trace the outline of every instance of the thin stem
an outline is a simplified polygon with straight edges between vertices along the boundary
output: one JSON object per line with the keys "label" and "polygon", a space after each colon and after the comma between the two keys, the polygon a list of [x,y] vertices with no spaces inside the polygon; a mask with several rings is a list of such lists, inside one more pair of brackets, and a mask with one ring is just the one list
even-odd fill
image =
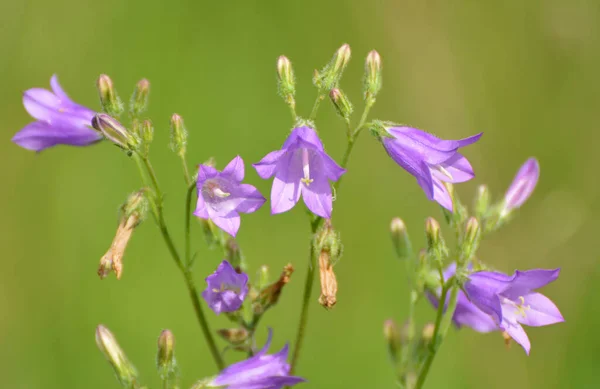
{"label": "thin stem", "polygon": [[184,177],[187,185],[191,185],[191,178],[188,167],[187,162],[185,156],[181,156],[181,160],[184,173]]}
{"label": "thin stem", "polygon": [[315,120],[318,109],[321,102],[325,97],[325,93],[324,95],[320,90],[319,93],[311,111],[309,118],[309,120]]}
{"label": "thin stem", "polygon": [[292,96],[292,100],[289,102],[288,103],[289,109],[290,107],[290,112],[292,116],[292,121],[293,119],[294,125],[296,123],[297,115],[295,107],[295,102]]}
{"label": "thin stem", "polygon": [[191,236],[190,232],[191,226],[191,208],[193,191],[196,185],[194,184],[189,185],[186,197],[185,214],[185,249],[184,253],[185,263],[186,268],[189,270],[191,266]]}

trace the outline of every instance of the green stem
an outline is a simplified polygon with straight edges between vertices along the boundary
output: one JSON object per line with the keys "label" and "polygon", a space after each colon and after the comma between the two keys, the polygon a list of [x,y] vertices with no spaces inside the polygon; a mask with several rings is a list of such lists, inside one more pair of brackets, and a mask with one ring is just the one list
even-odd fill
{"label": "green stem", "polygon": [[184,177],[187,185],[191,185],[191,178],[188,167],[187,162],[185,156],[181,156],[181,160],[184,173]]}
{"label": "green stem", "polygon": [[188,270],[191,268],[191,235],[190,231],[191,227],[191,217],[192,213],[191,211],[192,197],[195,186],[195,184],[189,185],[186,197],[185,216],[185,251],[184,253],[185,265]]}
{"label": "green stem", "polygon": [[325,97],[325,93],[324,95],[320,90],[319,93],[311,111],[309,118],[309,120],[315,120],[318,109],[321,102]]}

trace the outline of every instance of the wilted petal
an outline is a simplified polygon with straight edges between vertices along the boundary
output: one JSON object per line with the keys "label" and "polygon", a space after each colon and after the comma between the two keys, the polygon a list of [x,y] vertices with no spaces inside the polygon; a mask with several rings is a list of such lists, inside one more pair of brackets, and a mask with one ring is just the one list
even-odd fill
{"label": "wilted petal", "polygon": [[523,296],[524,316],[519,318],[519,322],[531,326],[543,326],[565,321],[557,306],[548,298],[542,294],[538,293],[532,293],[527,295]]}
{"label": "wilted petal", "polygon": [[244,163],[241,157],[238,155],[223,169],[222,174],[226,177],[230,178],[240,183],[244,178]]}
{"label": "wilted petal", "polygon": [[311,212],[319,216],[330,219],[332,210],[332,195],[330,183],[325,179],[316,179],[308,185],[303,184],[301,190],[303,199],[306,205]]}

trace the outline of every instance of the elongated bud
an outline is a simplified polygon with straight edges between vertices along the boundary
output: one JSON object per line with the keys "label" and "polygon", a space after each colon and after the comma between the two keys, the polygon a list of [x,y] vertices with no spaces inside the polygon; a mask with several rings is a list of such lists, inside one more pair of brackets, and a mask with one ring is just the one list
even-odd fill
{"label": "elongated bud", "polygon": [[488,187],[485,185],[480,185],[477,190],[477,192],[474,205],[475,213],[478,218],[483,218],[487,213],[489,208],[490,202],[490,193]]}
{"label": "elongated bud", "polygon": [[350,45],[344,44],[337,50],[332,59],[320,72],[316,72],[313,82],[319,89],[331,90],[332,88],[336,87],[350,59],[351,55]]}
{"label": "elongated bud", "polygon": [[400,331],[396,322],[392,319],[389,319],[384,322],[383,331],[387,346],[389,355],[392,361],[395,363],[398,361],[398,356],[400,355],[400,351],[402,347],[402,339]]}
{"label": "elongated bud", "polygon": [[257,276],[258,281],[256,285],[257,289],[261,290],[262,289],[266,286],[268,285],[270,278],[270,274],[268,266],[264,265],[262,265],[259,269],[258,274],[258,278]]}
{"label": "elongated bud", "polygon": [[381,58],[378,52],[373,49],[367,56],[365,63],[364,86],[364,98],[367,103],[370,104],[374,103],[376,96],[380,90],[382,85],[382,67]]}
{"label": "elongated bud", "polygon": [[513,180],[513,181],[505,194],[500,215],[501,218],[506,218],[513,210],[522,206],[532,194],[538,182],[540,173],[540,168],[538,160],[532,157],[527,160],[520,168]]}
{"label": "elongated bud", "polygon": [[427,252],[428,256],[435,260],[440,265],[448,252],[447,247],[443,238],[441,234],[440,226],[438,222],[433,218],[429,217],[426,221],[426,225],[425,230],[427,242]]}
{"label": "elongated bud", "polygon": [[99,94],[100,99],[103,110],[111,116],[118,117],[121,115],[124,109],[123,104],[117,93],[115,88],[111,79],[108,75],[103,74],[98,77],[97,83],[97,87]]}
{"label": "elongated bud", "polygon": [[329,96],[335,107],[337,112],[344,120],[349,121],[351,115],[353,111],[353,107],[351,103],[345,94],[340,90],[334,87],[330,92]]}
{"label": "elongated bud", "polygon": [[130,105],[130,113],[135,117],[146,111],[148,104],[149,98],[150,84],[147,79],[143,79],[138,82],[131,98]]}
{"label": "elongated bud", "polygon": [[470,217],[466,224],[464,239],[462,246],[462,255],[461,257],[463,261],[470,261],[475,253],[479,245],[480,239],[480,226],[479,221],[474,217]]}
{"label": "elongated bud", "polygon": [[224,329],[220,329],[216,332],[224,339],[228,342],[233,345],[239,345],[243,343],[247,340],[249,336],[249,332],[244,328],[240,327],[241,328]]}
{"label": "elongated bud", "polygon": [[149,154],[149,149],[154,137],[154,128],[152,122],[149,120],[144,120],[141,125],[140,132],[142,147],[143,154],[146,156]]}
{"label": "elongated bud", "polygon": [[295,94],[295,77],[292,65],[290,61],[287,57],[282,55],[278,58],[277,63],[278,87],[279,93],[286,103],[291,106],[295,108],[295,102],[294,98]]}
{"label": "elongated bud", "polygon": [[137,373],[135,367],[130,363],[122,349],[121,349],[114,336],[106,327],[100,325],[97,327],[95,337],[97,346],[104,355],[113,368],[118,379],[123,386],[128,387],[135,387],[137,380]]}
{"label": "elongated bud", "polygon": [[260,291],[258,298],[253,308],[256,313],[261,313],[265,311],[274,305],[278,302],[284,287],[289,282],[294,270],[293,266],[291,264],[287,264],[284,268],[278,280],[275,282],[269,285]]}
{"label": "elongated bud", "polygon": [[390,227],[391,235],[393,244],[397,255],[399,259],[403,260],[407,260],[411,258],[413,254],[412,251],[412,247],[410,239],[404,222],[399,218],[393,218]]}
{"label": "elongated bud", "polygon": [[181,157],[185,156],[186,151],[187,137],[188,135],[182,118],[177,114],[173,114],[171,118],[171,138],[170,145],[171,149]]}
{"label": "elongated bud", "polygon": [[174,336],[170,330],[163,330],[158,339],[157,363],[157,367],[161,380],[168,382],[176,380],[178,367],[175,356],[175,340]]}
{"label": "elongated bud", "polygon": [[101,132],[104,137],[116,145],[126,150],[135,150],[139,143],[135,136],[131,133],[118,121],[112,117],[103,113],[101,113],[94,116],[92,120],[92,125],[97,131]]}

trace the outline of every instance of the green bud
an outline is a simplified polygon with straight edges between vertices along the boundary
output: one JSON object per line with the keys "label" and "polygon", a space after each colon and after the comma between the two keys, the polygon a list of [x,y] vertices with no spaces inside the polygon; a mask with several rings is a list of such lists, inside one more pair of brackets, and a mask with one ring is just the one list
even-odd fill
{"label": "green bud", "polygon": [[410,239],[405,225],[403,221],[399,218],[393,218],[390,227],[391,235],[395,250],[398,258],[402,260],[406,260],[412,257],[412,247]]}
{"label": "green bud", "polygon": [[342,257],[343,247],[340,236],[333,228],[330,219],[327,218],[315,236],[316,241],[314,246],[317,251],[317,257],[319,252],[326,251],[330,254],[330,258],[332,262],[332,265],[336,263]]}
{"label": "green bud", "polygon": [[137,138],[131,133],[118,121],[112,117],[103,113],[101,113],[94,116],[91,125],[97,130],[102,133],[103,136],[119,147],[126,150],[135,150],[139,143]]}
{"label": "green bud", "polygon": [[122,212],[124,218],[136,217],[138,221],[138,224],[143,221],[144,221],[148,213],[149,203],[146,189],[142,189],[138,191],[131,194],[121,208]]}
{"label": "green bud", "polygon": [[111,116],[118,117],[123,113],[124,107],[122,102],[118,95],[111,79],[108,75],[101,74],[97,81],[97,87],[99,94],[100,99],[103,110]]}
{"label": "green bud", "polygon": [[370,104],[374,103],[376,96],[380,90],[382,85],[382,75],[381,77],[382,70],[381,57],[377,51],[374,50],[368,53],[365,63],[364,86],[364,98],[366,102]]}
{"label": "green bud", "polygon": [[266,286],[268,285],[270,278],[270,274],[268,266],[264,265],[262,265],[259,269],[258,274],[258,278],[257,276],[258,281],[256,285],[257,289],[262,289]]}
{"label": "green bud", "polygon": [[389,355],[392,361],[396,363],[400,354],[400,351],[402,347],[402,337],[400,331],[396,322],[392,319],[389,319],[384,322],[383,331],[387,346]]}
{"label": "green bud", "polygon": [[433,339],[434,334],[435,330],[435,326],[434,323],[426,323],[422,330],[421,338],[424,343],[429,344]]}
{"label": "green bud", "polygon": [[220,329],[216,332],[224,339],[228,342],[233,345],[239,345],[245,342],[249,337],[249,333],[245,328],[239,327],[241,328],[224,329]]}
{"label": "green bud", "polygon": [[171,138],[170,145],[171,149],[181,157],[185,156],[186,150],[187,137],[188,135],[182,118],[177,114],[173,114],[171,118],[170,129],[171,127]]}
{"label": "green bud", "polygon": [[142,113],[146,111],[148,104],[149,98],[150,84],[147,79],[141,79],[137,84],[133,94],[130,101],[130,112],[132,116],[137,117]]}
{"label": "green bud", "polygon": [[177,380],[178,368],[175,356],[175,339],[173,333],[169,330],[163,330],[158,339],[157,364],[157,368],[160,377],[163,382],[170,383]]}
{"label": "green bud", "polygon": [[477,190],[477,192],[474,205],[475,213],[478,218],[483,218],[487,213],[489,208],[490,202],[490,193],[488,187],[485,185],[480,185]]}
{"label": "green bud", "polygon": [[321,71],[316,73],[313,79],[314,84],[320,89],[330,90],[337,86],[346,67],[349,62],[351,55],[350,45],[344,44],[337,50],[332,59]]}
{"label": "green bud", "polygon": [[117,378],[124,387],[138,387],[137,382],[137,372],[134,366],[130,363],[122,349],[121,349],[114,336],[106,327],[100,325],[97,327],[95,337],[97,346],[104,355],[113,368]]}
{"label": "green bud", "polygon": [[295,77],[291,62],[288,58],[284,56],[280,56],[277,61],[277,65],[278,85],[279,94],[283,97],[287,104],[295,107],[295,102],[294,98],[295,92]]}
{"label": "green bud", "polygon": [[427,244],[427,252],[428,256],[436,261],[440,266],[448,252],[448,250],[444,240],[441,234],[440,224],[433,218],[429,217],[426,221],[426,226],[425,228]]}
{"label": "green bud", "polygon": [[150,144],[152,143],[154,135],[154,129],[153,125],[151,121],[147,119],[143,121],[140,130],[140,135],[142,142],[142,147],[144,155],[147,156],[149,153]]}
{"label": "green bud", "polygon": [[469,262],[472,258],[476,251],[479,245],[480,241],[480,226],[479,221],[474,217],[470,217],[466,224],[465,233],[463,239],[461,260]]}
{"label": "green bud", "polygon": [[340,90],[336,88],[332,88],[330,92],[329,96],[335,107],[337,112],[342,118],[348,122],[353,111],[353,107],[351,103],[345,94]]}

